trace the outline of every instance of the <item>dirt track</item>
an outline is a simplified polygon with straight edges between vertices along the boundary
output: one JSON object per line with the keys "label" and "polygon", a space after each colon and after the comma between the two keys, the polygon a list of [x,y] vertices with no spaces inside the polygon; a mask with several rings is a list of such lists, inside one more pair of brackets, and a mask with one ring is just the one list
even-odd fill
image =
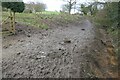
{"label": "dirt track", "polygon": [[[97,47],[94,43],[96,38],[96,30],[93,26],[91,22],[87,20],[85,20],[77,24],[72,24],[65,26],[67,27],[61,26],[57,26],[57,28],[54,28],[46,30],[35,30],[29,27],[30,28],[25,28],[20,25],[18,25],[17,34],[18,35],[3,38],[3,61],[2,65],[3,69],[3,78],[11,78],[16,77],[16,78],[20,77],[24,78],[28,77],[35,78],[44,78],[48,77],[57,78],[66,78],[73,77],[71,78],[90,77],[114,77],[116,76],[105,75],[101,75],[103,74],[99,73],[100,76],[93,74],[94,71],[89,70],[93,69],[97,67],[96,66],[100,68],[99,70],[101,71],[100,63],[99,65],[96,61],[92,63],[91,59],[95,60],[92,58],[88,58],[89,55],[93,55],[97,58],[95,53],[95,56],[93,53],[94,51],[101,52],[100,49],[102,50],[103,49],[102,55],[106,55],[104,53],[104,49],[103,48],[106,47],[99,41],[95,43],[99,45],[98,46],[98,48],[94,48]],[[91,68],[91,66],[91,65],[94,66],[94,68]],[[88,70],[85,70],[89,68],[91,69]],[[95,66],[93,65],[95,62]],[[104,72],[105,74],[108,72]],[[101,47],[99,47],[100,44]]]}

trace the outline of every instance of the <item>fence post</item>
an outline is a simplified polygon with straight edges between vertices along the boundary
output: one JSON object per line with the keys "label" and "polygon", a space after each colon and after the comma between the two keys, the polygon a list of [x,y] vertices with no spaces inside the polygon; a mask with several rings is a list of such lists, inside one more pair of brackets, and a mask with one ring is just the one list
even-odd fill
{"label": "fence post", "polygon": [[13,12],[13,32],[15,35],[15,12]]}
{"label": "fence post", "polygon": [[11,9],[10,11],[10,29],[13,34],[15,34],[15,29],[13,25],[14,24],[13,21],[13,17]]}

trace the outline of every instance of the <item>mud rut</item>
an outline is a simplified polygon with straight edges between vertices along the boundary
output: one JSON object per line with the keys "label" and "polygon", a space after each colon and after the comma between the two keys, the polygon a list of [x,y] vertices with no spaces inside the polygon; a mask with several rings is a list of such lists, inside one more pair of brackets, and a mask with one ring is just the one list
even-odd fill
{"label": "mud rut", "polygon": [[[13,37],[9,36],[11,37],[9,39],[5,38],[3,40],[3,57],[2,68],[3,78],[14,78],[12,77],[21,78],[29,78],[27,77],[34,78],[44,78],[48,77],[55,78],[68,78],[70,77],[75,78],[86,77],[84,73],[85,71],[83,67],[85,65],[83,65],[85,61],[84,54],[85,54],[90,51],[88,51],[84,50],[94,41],[95,35],[95,33],[93,25],[87,20],[86,20],[81,23],[76,25],[68,25],[68,27],[59,27],[45,31],[41,32],[39,32],[39,30],[34,33],[32,33],[32,30],[24,31],[23,29],[23,31],[25,35],[18,35]],[[92,74],[86,73],[90,76],[92,76]]]}

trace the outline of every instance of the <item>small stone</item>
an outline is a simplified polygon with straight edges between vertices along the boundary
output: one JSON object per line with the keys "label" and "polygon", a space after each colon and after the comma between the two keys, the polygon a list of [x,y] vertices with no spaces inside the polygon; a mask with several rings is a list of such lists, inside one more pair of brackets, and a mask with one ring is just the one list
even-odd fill
{"label": "small stone", "polygon": [[3,37],[4,40],[6,37]]}
{"label": "small stone", "polygon": [[65,51],[65,48],[63,47],[59,48],[58,49],[58,50],[63,51]]}
{"label": "small stone", "polygon": [[84,31],[86,29],[80,29]]}
{"label": "small stone", "polygon": [[60,47],[59,50],[62,50]]}
{"label": "small stone", "polygon": [[20,30],[19,28],[18,32],[22,32],[21,28]]}
{"label": "small stone", "polygon": [[60,42],[59,44],[64,45],[64,42]]}
{"label": "small stone", "polygon": [[35,58],[37,59],[41,59],[41,56],[39,55]]}
{"label": "small stone", "polygon": [[69,54],[69,52],[64,52],[64,56],[68,56]]}
{"label": "small stone", "polygon": [[9,47],[7,46],[3,46],[4,49],[7,49]]}
{"label": "small stone", "polygon": [[104,45],[106,45],[105,41],[101,40],[101,43]]}
{"label": "small stone", "polygon": [[65,27],[70,27],[68,25]]}
{"label": "small stone", "polygon": [[14,77],[18,76],[17,75],[16,72],[13,76]]}
{"label": "small stone", "polygon": [[27,37],[31,37],[31,35],[27,35]]}
{"label": "small stone", "polygon": [[18,52],[17,55],[20,55],[22,53]]}
{"label": "small stone", "polygon": [[46,67],[42,66],[44,67],[41,67],[41,71],[42,70]]}
{"label": "small stone", "polygon": [[46,52],[41,52],[43,54]]}
{"label": "small stone", "polygon": [[18,42],[20,41],[19,39]]}
{"label": "small stone", "polygon": [[24,42],[26,40],[22,40],[19,42]]}
{"label": "small stone", "polygon": [[71,43],[71,40],[67,38],[65,38],[64,41],[64,43]]}
{"label": "small stone", "polygon": [[47,56],[40,56],[44,58],[45,57]]}

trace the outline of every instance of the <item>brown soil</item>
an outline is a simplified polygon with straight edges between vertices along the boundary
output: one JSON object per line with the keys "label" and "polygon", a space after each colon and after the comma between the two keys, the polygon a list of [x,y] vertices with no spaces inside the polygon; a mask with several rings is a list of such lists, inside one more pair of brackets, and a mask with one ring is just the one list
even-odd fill
{"label": "brown soil", "polygon": [[62,26],[55,24],[50,29],[44,30],[39,29],[28,26],[24,26],[20,24],[17,24],[16,33],[16,35],[5,36],[3,37],[2,60],[2,77],[5,78],[79,78],[83,77],[84,78],[89,77],[110,78],[117,78],[118,76],[117,71],[117,60],[115,57],[114,47],[112,46],[111,41],[107,34],[106,34],[104,30],[100,29],[96,29],[92,23],[88,20],[85,20],[79,23],[69,24]]}

